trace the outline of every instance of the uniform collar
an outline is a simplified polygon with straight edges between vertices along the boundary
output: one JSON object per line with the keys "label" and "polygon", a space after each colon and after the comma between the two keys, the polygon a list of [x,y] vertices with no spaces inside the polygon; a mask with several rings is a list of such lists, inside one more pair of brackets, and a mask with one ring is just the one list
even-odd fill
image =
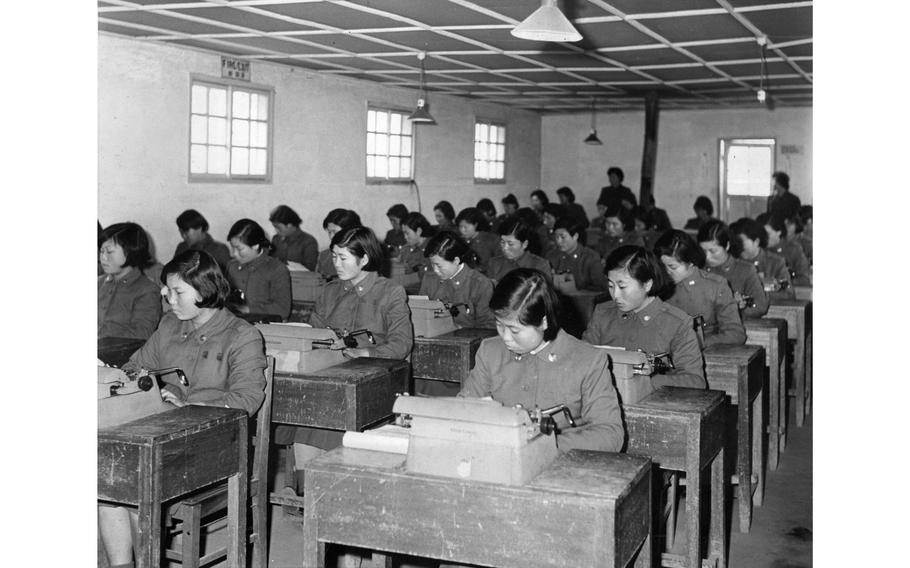
{"label": "uniform collar", "polygon": [[625,320],[638,320],[643,326],[647,326],[654,321],[655,317],[661,310],[664,302],[658,297],[654,297],[650,304],[637,312],[633,311],[623,313],[619,316]]}
{"label": "uniform collar", "polygon": [[372,271],[368,271],[367,276],[356,285],[352,284],[351,281],[343,281],[342,285],[345,292],[349,292],[353,290],[359,297],[362,297],[369,292],[376,283],[378,279],[377,273]]}
{"label": "uniform collar", "polygon": [[457,273],[448,279],[442,281],[445,282],[451,282],[455,286],[460,286],[467,280],[468,276],[469,268],[466,264],[462,264]]}
{"label": "uniform collar", "polygon": [[699,282],[705,280],[704,276],[701,269],[694,267],[692,274],[680,282],[677,286],[684,287],[688,287],[696,285]]}
{"label": "uniform collar", "polygon": [[303,231],[299,227],[295,227],[292,233],[286,237],[279,235],[280,241],[284,242],[288,242],[293,241],[298,239],[303,236]]}
{"label": "uniform collar", "polygon": [[126,286],[130,285],[137,281],[142,276],[142,271],[134,265],[131,270],[124,276],[118,279],[111,275],[107,275],[104,282],[112,282],[116,284],[120,284]]}
{"label": "uniform collar", "polygon": [[269,256],[265,251],[258,256],[249,262],[244,264],[238,262],[238,270],[251,270],[256,268],[265,263],[269,257]]}
{"label": "uniform collar", "polygon": [[185,339],[194,335],[199,343],[204,343],[211,337],[228,327],[236,317],[231,314],[227,309],[222,308],[217,310],[213,316],[204,324],[196,329],[191,321],[180,321],[180,330],[181,336]]}
{"label": "uniform collar", "polygon": [[727,260],[720,265],[711,270],[720,270],[724,272],[729,272],[733,267],[735,263],[735,260],[732,255],[728,255]]}
{"label": "uniform collar", "polygon": [[533,357],[545,362],[557,364],[561,364],[568,360],[568,354],[570,341],[565,331],[560,330],[555,338],[539,351],[533,355],[527,353],[520,356],[515,355],[514,358],[520,360]]}

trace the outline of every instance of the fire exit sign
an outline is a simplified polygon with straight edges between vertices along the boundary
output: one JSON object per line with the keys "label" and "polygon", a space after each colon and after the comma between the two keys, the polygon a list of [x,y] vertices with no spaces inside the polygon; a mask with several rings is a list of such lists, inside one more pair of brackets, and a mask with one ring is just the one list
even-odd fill
{"label": "fire exit sign", "polygon": [[237,80],[250,81],[250,65],[249,61],[222,56],[222,78],[233,79]]}

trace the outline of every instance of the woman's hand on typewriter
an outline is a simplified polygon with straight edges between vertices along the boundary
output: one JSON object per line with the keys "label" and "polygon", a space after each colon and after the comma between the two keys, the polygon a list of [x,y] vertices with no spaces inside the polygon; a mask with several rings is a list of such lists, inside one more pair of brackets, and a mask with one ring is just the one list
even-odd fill
{"label": "woman's hand on typewriter", "polygon": [[171,391],[166,389],[161,389],[161,396],[164,401],[172,404],[178,407],[183,407],[187,404],[179,399],[177,395]]}
{"label": "woman's hand on typewriter", "polygon": [[366,348],[345,348],[342,352],[343,356],[350,358],[369,357],[369,350]]}

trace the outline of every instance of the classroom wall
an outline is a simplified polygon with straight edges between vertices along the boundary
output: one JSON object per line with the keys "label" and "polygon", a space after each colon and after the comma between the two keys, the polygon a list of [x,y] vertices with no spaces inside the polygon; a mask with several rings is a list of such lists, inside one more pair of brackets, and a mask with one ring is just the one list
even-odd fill
{"label": "classroom wall", "polygon": [[[790,108],[771,111],[760,109],[670,111],[662,109],[659,119],[657,163],[653,193],[659,207],[666,209],[674,226],[682,227],[686,219],[693,217],[692,204],[699,194],[709,195],[717,210],[719,182],[719,139],[732,137],[777,138],[776,168],[790,174],[792,191],[806,204],[812,203],[812,108]],[[601,187],[608,185],[606,169],[611,166],[620,166],[625,174],[625,184],[639,196],[644,129],[644,111],[636,112],[597,113],[596,120],[599,138],[605,143],[601,146],[589,146],[582,143],[590,129],[591,114],[549,115],[542,117],[541,168],[541,184],[553,200],[558,186],[569,185],[591,216],[596,215],[596,203]],[[800,153],[782,153],[782,146],[793,146]]]}
{"label": "classroom wall", "polygon": [[[99,34],[98,110],[98,218],[102,225],[129,220],[140,223],[152,236],[159,260],[167,262],[180,239],[174,220],[186,208],[196,208],[206,216],[216,239],[224,241],[232,222],[250,216],[273,235],[267,216],[273,207],[284,202],[296,210],[303,220],[302,227],[316,236],[322,249],[329,244],[321,222],[329,210],[338,207],[354,209],[381,238],[390,227],[384,212],[393,204],[399,202],[416,211],[418,193],[413,186],[395,184],[367,185],[365,181],[366,108],[369,103],[410,111],[416,104],[416,90],[386,87],[372,82],[335,77],[256,61],[251,64],[252,83],[274,87],[273,178],[270,184],[188,182],[189,90],[191,73],[220,78],[220,56],[211,53]],[[511,191],[524,203],[540,181],[540,117],[535,113],[433,93],[429,97],[436,126],[416,126],[416,178],[423,213],[433,222],[432,205],[445,198],[457,209],[473,205],[482,197],[490,197],[496,203]],[[507,124],[507,184],[475,184],[473,178],[473,133],[475,116]]]}

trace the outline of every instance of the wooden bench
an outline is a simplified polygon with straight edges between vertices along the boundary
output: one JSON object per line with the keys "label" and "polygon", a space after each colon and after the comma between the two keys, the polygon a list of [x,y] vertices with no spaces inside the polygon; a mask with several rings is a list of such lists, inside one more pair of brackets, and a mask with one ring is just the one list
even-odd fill
{"label": "wooden bench", "polygon": [[805,416],[809,414],[811,405],[812,359],[812,346],[811,317],[812,301],[792,299],[794,300],[773,300],[765,317],[770,318],[778,318],[786,320],[788,324],[788,340],[794,342],[794,353],[792,362],[793,376],[793,389],[791,393],[794,397],[795,405],[796,424],[800,428],[804,423]]}
{"label": "wooden bench", "polygon": [[[661,556],[661,566],[686,566],[690,568],[703,568],[700,542],[702,538],[701,507],[702,473],[710,466],[710,531],[707,555],[708,565],[724,568],[726,564],[726,525],[724,501],[724,440],[726,405],[724,393],[719,391],[670,387],[662,387],[636,403],[623,405],[628,436],[628,453],[647,456],[663,470],[686,473],[687,501],[686,511],[688,538],[687,553],[684,558],[666,553]],[[668,522],[671,527],[676,523],[672,515]],[[675,492],[671,491],[671,499],[675,500]]]}
{"label": "wooden bench", "polygon": [[489,329],[465,328],[431,338],[421,337],[415,338],[411,359],[414,379],[445,381],[461,384],[473,367],[476,353],[483,339],[495,336],[497,331]]}
{"label": "wooden bench", "polygon": [[776,471],[779,461],[779,454],[786,449],[787,431],[787,389],[786,385],[787,359],[787,321],[775,318],[748,318],[743,320],[747,338],[747,344],[764,347],[769,388],[768,394],[769,416],[767,432],[769,437],[768,462],[769,468]]}

